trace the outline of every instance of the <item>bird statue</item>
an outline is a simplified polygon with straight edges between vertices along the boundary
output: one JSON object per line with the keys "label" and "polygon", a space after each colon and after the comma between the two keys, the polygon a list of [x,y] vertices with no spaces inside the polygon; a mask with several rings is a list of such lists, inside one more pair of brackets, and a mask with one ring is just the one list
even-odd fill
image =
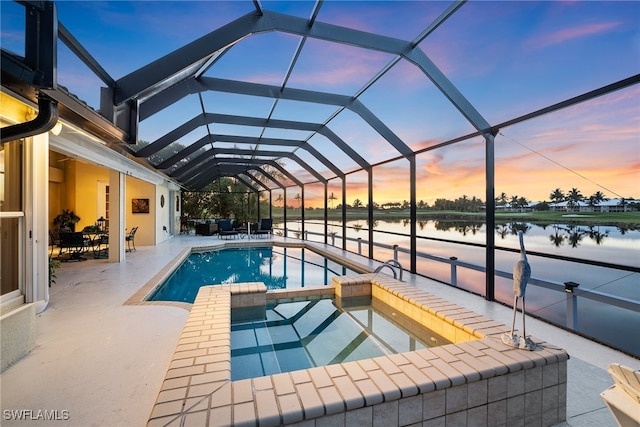
{"label": "bird statue", "polygon": [[[514,293],[513,314],[511,334],[503,334],[502,339],[503,343],[510,346],[523,349],[534,350],[536,345],[526,334],[525,319],[525,296],[527,283],[531,276],[531,268],[528,262],[524,242],[524,234],[522,230],[518,232],[520,247],[520,258],[516,263],[513,270],[513,289]],[[518,298],[522,298],[522,312],[523,334],[522,340],[518,335],[514,334],[517,309],[517,304]]]}

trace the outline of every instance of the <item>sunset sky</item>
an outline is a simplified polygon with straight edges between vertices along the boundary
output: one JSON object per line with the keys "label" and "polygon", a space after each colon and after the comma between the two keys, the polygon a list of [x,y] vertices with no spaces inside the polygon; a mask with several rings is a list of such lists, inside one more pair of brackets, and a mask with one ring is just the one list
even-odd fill
{"label": "sunset sky", "polygon": [[[418,45],[488,122],[494,125],[640,73],[640,1],[546,1],[540,2],[470,1]],[[626,197],[640,198],[640,85],[636,85],[564,110],[500,130],[495,142],[496,196],[503,192],[536,201],[547,200],[552,190],[578,188],[586,197],[600,190],[607,198]],[[68,1],[58,3],[59,19],[116,80],[231,21],[255,10],[252,1],[153,2],[147,1],[80,2]],[[414,151],[470,133],[475,130],[422,72],[403,59],[358,98]],[[353,96],[394,57],[390,54],[308,38],[287,87]],[[316,20],[409,41],[414,39],[451,4],[443,1],[324,1]],[[432,203],[436,198],[478,197],[484,200],[484,141],[477,138],[418,155],[418,199]],[[204,76],[280,86],[301,37],[278,32],[251,35],[235,45]],[[373,165],[400,154],[355,113],[343,110],[326,125]],[[80,63],[63,44],[59,43],[58,81],[71,92],[98,110],[101,81]],[[197,95],[190,96],[141,123],[140,140],[152,141],[202,112]],[[409,200],[407,160],[402,159],[374,168],[374,200],[379,203]],[[208,91],[201,99],[208,112],[260,117],[267,117],[274,100]],[[273,111],[272,118],[323,123],[338,107],[281,100]],[[23,55],[21,6],[2,0],[2,47]],[[359,167],[325,138],[314,134],[308,142],[345,172],[356,171]],[[260,2],[265,9],[308,19],[315,2]],[[366,201],[367,174],[360,172],[347,175],[347,203],[357,198]],[[259,136],[263,129],[213,124],[210,133]],[[263,137],[307,139],[309,132],[266,129]],[[306,206],[322,204],[322,185],[305,186]],[[334,174],[302,149],[295,153],[329,179]],[[293,161],[285,160],[286,168],[305,183],[315,180]],[[206,127],[189,134],[179,142],[187,146],[207,133]],[[341,180],[331,179],[329,190],[341,198]],[[286,190],[292,205],[299,188]],[[234,145],[221,142],[218,147]]]}

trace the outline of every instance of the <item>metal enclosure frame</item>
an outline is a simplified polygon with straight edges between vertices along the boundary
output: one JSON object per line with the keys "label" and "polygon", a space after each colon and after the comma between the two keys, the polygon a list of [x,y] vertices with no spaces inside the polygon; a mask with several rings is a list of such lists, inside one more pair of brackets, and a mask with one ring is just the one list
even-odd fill
{"label": "metal enclosure frame", "polygon": [[[373,173],[376,166],[401,159],[406,160],[409,172],[410,214],[410,271],[416,273],[416,175],[416,155],[481,135],[485,144],[486,227],[495,228],[495,189],[494,139],[500,129],[607,94],[640,82],[640,73],[499,124],[490,124],[418,45],[465,5],[465,1],[454,1],[412,40],[403,40],[317,21],[323,1],[317,1],[308,20],[263,9],[259,1],[253,0],[255,10],[158,59],[117,80],[112,77],[56,17],[54,2],[23,2],[26,12],[52,6],[50,14],[55,19],[27,20],[26,54],[23,61],[2,50],[2,85],[12,90],[27,86],[32,97],[44,96],[61,105],[61,117],[79,124],[118,151],[162,173],[185,189],[201,190],[220,177],[233,177],[254,193],[267,192],[272,206],[272,189],[283,189],[286,208],[286,189],[292,185],[300,188],[303,225],[305,185],[321,183],[324,187],[325,244],[327,240],[328,182],[340,178],[342,186],[342,247],[346,249],[346,183],[348,174],[363,171],[367,174],[368,220],[373,224]],[[415,152],[358,98],[389,71],[403,61],[411,64],[423,73],[476,132]],[[303,90],[290,87],[288,81],[308,38],[390,54],[392,58],[369,82],[349,96],[326,92]],[[299,36],[299,42],[280,86],[208,77],[204,75],[227,52],[251,36],[266,32],[280,32]],[[99,115],[57,86],[55,70],[57,37],[106,85],[101,90]],[[343,110],[351,111],[396,151],[399,155],[373,166],[330,128],[331,121]],[[190,95],[199,97],[202,112],[136,152],[128,145],[138,143],[138,124]],[[206,110],[201,94],[212,91],[272,99],[271,113],[265,118],[211,113]],[[336,111],[320,123],[273,119],[271,114],[281,99],[335,107]],[[260,128],[260,136],[266,129],[284,129],[309,132],[305,139],[283,139],[210,133],[209,125],[214,123]],[[342,170],[310,143],[311,137],[322,137],[353,162],[354,170]],[[493,233],[486,233],[486,299],[494,300],[495,242]],[[183,139],[191,132],[202,127],[207,128],[205,136],[160,161],[152,161],[162,150]],[[293,161],[315,180],[304,182],[279,165],[281,158]],[[297,154],[297,150],[304,150],[334,176],[323,176]],[[43,80],[36,82],[26,70],[44,71]],[[215,147],[221,142],[250,146],[246,148]],[[373,228],[369,226],[369,241],[373,241]],[[373,246],[369,244],[369,257],[373,257]],[[290,147],[289,151],[271,146]],[[16,73],[16,65],[25,72]],[[269,170],[279,171],[275,177]]]}

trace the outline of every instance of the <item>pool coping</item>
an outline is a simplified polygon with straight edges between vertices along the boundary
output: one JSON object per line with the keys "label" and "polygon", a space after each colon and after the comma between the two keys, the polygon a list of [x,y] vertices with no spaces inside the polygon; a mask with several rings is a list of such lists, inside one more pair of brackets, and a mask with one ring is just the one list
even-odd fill
{"label": "pool coping", "polygon": [[211,245],[186,247],[177,254],[174,258],[124,302],[124,305],[145,305],[170,306],[184,309],[188,311],[191,310],[192,303],[173,301],[151,301],[146,299],[162,284],[168,279],[171,275],[184,261],[187,257],[193,253],[203,252],[228,248],[252,246],[258,245],[263,246],[270,246],[298,248],[308,249],[325,257],[333,260],[353,270],[364,272],[372,272],[371,268],[347,258],[340,257],[334,253],[325,250],[318,246],[308,244],[304,242],[285,242],[263,241],[221,241]]}
{"label": "pool coping", "polygon": [[[535,352],[506,347],[499,338],[508,328],[496,321],[412,287],[385,274],[370,274],[334,278],[334,287],[268,292],[262,283],[208,286],[201,288],[187,320],[156,402],[150,415],[148,426],[231,425],[279,425],[306,422],[314,426],[317,420],[335,417],[350,426],[349,420],[370,420],[364,425],[407,425],[424,420],[460,421],[478,417],[486,422],[479,425],[503,424],[522,420],[547,425],[556,424],[566,419],[566,351],[532,337],[538,345]],[[363,360],[231,382],[230,332],[232,307],[265,304],[267,299],[297,298],[305,292],[330,293],[343,297],[370,294],[411,317],[453,342],[444,346]]]}

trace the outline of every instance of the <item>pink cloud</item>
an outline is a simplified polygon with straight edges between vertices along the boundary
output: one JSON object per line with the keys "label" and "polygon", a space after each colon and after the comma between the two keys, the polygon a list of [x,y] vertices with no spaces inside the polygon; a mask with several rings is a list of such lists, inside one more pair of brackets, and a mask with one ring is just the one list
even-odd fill
{"label": "pink cloud", "polygon": [[606,32],[620,25],[618,22],[606,22],[604,23],[600,23],[584,25],[560,30],[533,39],[529,41],[529,44],[538,48],[542,48],[553,45],[563,43],[567,41],[585,37],[592,35]]}
{"label": "pink cloud", "polygon": [[291,77],[292,84],[297,85],[301,84],[324,85],[339,85],[353,83],[363,84],[367,81],[385,64],[391,59],[390,55],[336,43],[332,43],[315,40],[308,40]]}
{"label": "pink cloud", "polygon": [[439,176],[444,174],[444,169],[442,165],[444,158],[442,155],[433,153],[428,156],[420,156],[420,159],[423,161],[422,168],[428,175],[435,175]]}

